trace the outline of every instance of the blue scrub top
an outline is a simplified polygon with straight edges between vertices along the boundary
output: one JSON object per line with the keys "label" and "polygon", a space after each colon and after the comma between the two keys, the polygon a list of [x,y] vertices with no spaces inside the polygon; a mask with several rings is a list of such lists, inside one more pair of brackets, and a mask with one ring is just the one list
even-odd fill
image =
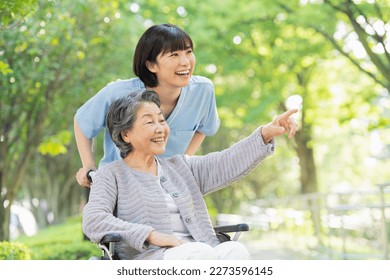
{"label": "blue scrub top", "polygon": [[[215,134],[219,128],[220,122],[217,110],[213,83],[209,79],[199,76],[193,76],[190,80],[188,86],[182,88],[177,105],[176,106],[166,121],[170,127],[170,132],[165,153],[161,156],[168,157],[177,154],[184,154],[196,131],[209,136]],[[91,139],[97,136],[100,131],[104,128],[104,155],[99,164],[99,167],[116,160],[121,159],[119,150],[113,142],[106,127],[106,115],[109,107],[114,100],[123,96],[135,90],[145,89],[145,86],[139,78],[126,79],[110,83],[102,89],[93,97],[77,110],[75,117],[81,130],[87,138]]]}

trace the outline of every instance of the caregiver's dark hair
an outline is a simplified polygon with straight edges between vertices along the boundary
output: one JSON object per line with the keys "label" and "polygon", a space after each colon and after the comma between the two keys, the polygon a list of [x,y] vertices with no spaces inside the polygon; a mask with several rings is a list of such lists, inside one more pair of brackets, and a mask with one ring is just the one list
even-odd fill
{"label": "caregiver's dark hair", "polygon": [[159,54],[166,54],[164,53],[180,50],[185,50],[189,48],[193,49],[193,43],[191,38],[185,31],[174,25],[170,24],[162,24],[158,25],[155,25],[146,30],[139,40],[135,50],[133,61],[133,71],[135,75],[139,77],[144,84],[148,87],[155,87],[159,84],[155,73],[150,72],[146,65],[147,62],[156,63],[156,59]]}
{"label": "caregiver's dark hair", "polygon": [[155,104],[160,108],[160,101],[159,97],[155,91],[142,89],[144,90],[140,90],[134,91],[123,97],[116,100],[110,105],[106,118],[106,124],[109,131],[111,137],[113,141],[119,149],[121,157],[124,158],[132,151],[133,147],[122,139],[121,132],[132,128],[135,121],[137,113],[142,104],[147,102],[151,102]]}

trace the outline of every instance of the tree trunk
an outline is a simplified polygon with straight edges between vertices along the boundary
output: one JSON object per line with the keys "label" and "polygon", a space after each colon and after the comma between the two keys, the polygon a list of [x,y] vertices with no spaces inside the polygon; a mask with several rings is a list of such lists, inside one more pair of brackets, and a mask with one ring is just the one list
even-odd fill
{"label": "tree trunk", "polygon": [[303,124],[301,129],[300,127],[300,132],[296,136],[296,151],[299,158],[299,162],[301,173],[300,171],[301,194],[309,193],[313,193],[318,191],[317,177],[317,173],[314,158],[313,149],[310,144],[312,140],[311,135],[307,132],[311,130],[309,125]]}
{"label": "tree trunk", "polygon": [[310,92],[308,90],[308,84],[310,79],[311,69],[307,68],[302,70],[301,72],[297,74],[297,79],[302,95],[303,104],[301,113],[302,118],[301,125],[299,132],[295,135],[296,143],[295,149],[299,158],[300,170],[301,194],[309,193],[313,193],[318,192],[317,172],[314,157],[314,152],[312,134],[312,126],[306,119],[306,114],[305,110],[307,106]]}

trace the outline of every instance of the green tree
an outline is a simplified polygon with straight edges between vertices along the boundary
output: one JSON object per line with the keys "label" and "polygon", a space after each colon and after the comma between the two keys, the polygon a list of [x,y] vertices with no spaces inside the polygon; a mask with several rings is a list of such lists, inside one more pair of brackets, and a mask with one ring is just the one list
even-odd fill
{"label": "green tree", "polygon": [[[331,44],[338,54],[343,56],[362,73],[371,78],[374,82],[390,92],[390,61],[389,30],[387,26],[390,20],[390,2],[386,0],[372,1],[330,0],[303,4],[299,6],[295,6],[278,1],[279,4],[287,14],[291,16],[296,25],[315,30],[316,33],[320,34]],[[384,119],[381,119],[380,125],[388,124],[388,122],[383,123]],[[314,16],[317,20],[312,20]]]}
{"label": "green tree", "polygon": [[352,0],[325,0],[324,4],[332,9],[335,13],[335,18],[338,22],[339,26],[334,35],[320,26],[314,26],[313,28],[331,42],[334,47],[363,73],[367,75],[390,92],[390,63],[389,30],[386,26],[390,20],[390,2],[386,0],[353,2]]}
{"label": "green tree", "polygon": [[[215,9],[220,16],[214,16],[215,20],[208,21],[209,26],[203,29],[214,30],[218,34],[210,41],[219,42],[209,46],[211,52],[217,53],[222,49],[227,51],[222,54],[218,53],[219,65],[215,67],[220,70],[215,75],[223,91],[217,98],[221,107],[230,108],[231,119],[239,114],[244,124],[253,123],[257,118],[259,123],[269,120],[272,116],[286,109],[285,103],[288,98],[294,95],[301,95],[304,105],[301,111],[301,129],[292,146],[296,151],[301,169],[300,188],[303,193],[314,192],[318,191],[317,180],[317,175],[312,142],[312,123],[306,114],[314,104],[310,102],[312,96],[308,91],[312,70],[316,66],[318,61],[325,57],[330,48],[325,44],[323,39],[312,31],[299,27],[291,20],[280,6],[272,1],[252,2],[237,10],[235,1],[225,1],[222,9]],[[256,14],[250,11],[258,11]]]}
{"label": "green tree", "polygon": [[[350,122],[365,119],[368,123],[368,131],[381,130],[390,126],[389,107],[384,105],[389,98],[390,60],[389,31],[386,27],[390,18],[390,1],[385,1],[325,0],[327,1],[313,1],[303,2],[299,5],[282,1],[277,1],[277,5],[285,12],[291,23],[298,27],[314,31],[322,36],[334,50],[328,53],[327,60],[332,60],[340,66],[340,56],[356,68],[354,70],[346,65],[341,69],[335,69],[324,68],[323,72],[330,71],[337,72],[339,79],[333,79],[327,88],[328,95],[333,95],[332,91],[337,87],[349,92],[349,95],[342,94],[340,90],[331,98],[339,100],[331,106],[339,110],[329,110],[338,121],[338,125],[349,131]],[[315,82],[318,86],[322,82],[315,78]],[[368,171],[359,169],[362,175]],[[367,81],[363,76],[368,77],[372,82]],[[365,179],[370,175],[366,174],[361,180]],[[314,121],[318,125],[324,122]],[[351,176],[351,182],[355,178],[356,176]],[[338,82],[342,79],[343,86]],[[302,135],[298,135],[297,139],[299,140]],[[340,135],[339,131],[334,135]],[[348,166],[344,166],[345,172]],[[327,76],[333,75],[328,72]],[[314,114],[317,118],[319,114]],[[324,92],[325,86],[321,91]]]}
{"label": "green tree", "polygon": [[[249,126],[256,120],[265,120],[285,107],[285,101],[289,96],[298,95],[302,97],[303,106],[301,112],[301,128],[294,145],[300,166],[300,188],[303,193],[319,191],[315,147],[315,142],[322,138],[313,130],[320,125],[324,130],[333,132],[326,120],[333,118],[338,119],[340,124],[350,121],[357,116],[362,109],[366,108],[367,100],[372,106],[371,114],[380,120],[377,124],[386,124],[386,118],[378,110],[375,114],[375,100],[382,92],[376,88],[362,87],[357,91],[353,91],[360,96],[347,98],[349,115],[339,115],[340,112],[345,112],[345,107],[339,112],[325,110],[320,107],[318,103],[328,104],[334,97],[331,93],[331,84],[326,85],[320,81],[328,73],[321,69],[327,60],[335,60],[338,56],[337,50],[348,48],[348,42],[341,40],[337,49],[328,39],[338,35],[340,23],[338,11],[318,2],[309,3],[294,1],[254,1],[238,7],[236,1],[224,1],[223,4],[214,2],[206,4],[200,3],[183,5],[188,15],[187,23],[190,33],[202,30],[196,45],[207,49],[201,55],[205,55],[201,61],[209,61],[209,65],[203,65],[205,74],[215,80],[219,108],[223,126],[229,126],[231,135],[236,136],[238,127],[242,130],[243,125]],[[368,20],[383,27],[383,22],[389,22],[383,12],[388,10],[387,4],[381,1],[374,5],[368,4],[362,5],[362,15],[375,10],[382,19],[378,21]],[[385,82],[377,80],[386,73],[374,68],[369,76],[376,75],[375,82],[383,86]],[[219,132],[217,136],[207,140],[206,145],[216,139],[231,139]],[[371,60],[371,56],[363,56],[359,62],[362,67]],[[221,200],[215,204],[222,205],[224,198],[219,194],[215,194],[213,198]],[[194,21],[199,14],[208,19],[207,21]],[[386,42],[387,34],[381,33],[382,38],[376,40]],[[379,51],[383,61],[389,53]],[[225,196],[233,199],[235,190],[227,189],[232,194]],[[287,162],[286,167],[293,166],[294,160]],[[359,85],[369,85],[360,78]],[[219,145],[227,141],[216,140]],[[356,12],[355,19],[362,20]],[[323,36],[326,31],[328,36]]]}
{"label": "green tree", "polygon": [[[89,1],[69,1],[61,2],[42,1],[35,12],[27,16],[22,24],[17,28],[1,30],[0,37],[2,57],[11,70],[1,77],[1,143],[0,156],[1,160],[0,173],[2,191],[0,201],[0,220],[2,224],[0,239],[5,240],[9,239],[8,231],[10,207],[24,184],[32,185],[34,181],[25,181],[28,172],[38,152],[54,155],[64,153],[71,140],[74,110],[88,95],[94,93],[97,87],[102,87],[100,79],[105,79],[110,55],[108,44],[110,31],[116,19],[115,14],[119,3],[111,1],[100,1],[100,6],[94,5],[95,1]],[[52,173],[45,173],[51,176],[64,179],[63,184],[70,178],[74,178],[74,169],[71,174],[67,173],[62,177]]]}
{"label": "green tree", "polygon": [[9,0],[0,2],[0,29],[8,29],[16,27],[21,21],[23,21],[24,17],[30,13],[35,10],[38,0]]}

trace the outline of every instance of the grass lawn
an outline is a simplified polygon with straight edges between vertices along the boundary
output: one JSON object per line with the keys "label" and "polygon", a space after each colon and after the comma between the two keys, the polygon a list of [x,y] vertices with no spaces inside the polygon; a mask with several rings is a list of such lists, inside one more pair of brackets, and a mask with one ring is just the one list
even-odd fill
{"label": "grass lawn", "polygon": [[67,219],[65,223],[48,227],[40,230],[37,234],[31,237],[23,236],[15,240],[28,246],[31,251],[31,257],[35,260],[75,260],[88,259],[92,256],[100,256],[100,251],[95,244],[84,240],[81,225],[81,216],[76,216]]}

